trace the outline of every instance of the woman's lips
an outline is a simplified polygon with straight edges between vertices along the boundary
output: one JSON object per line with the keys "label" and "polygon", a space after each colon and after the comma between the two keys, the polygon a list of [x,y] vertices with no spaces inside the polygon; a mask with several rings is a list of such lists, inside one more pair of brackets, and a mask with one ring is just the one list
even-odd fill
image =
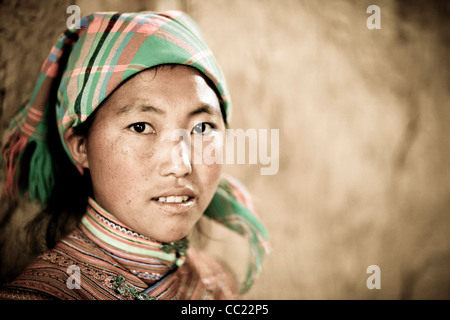
{"label": "woman's lips", "polygon": [[156,197],[152,198],[152,201],[165,211],[175,214],[182,214],[186,213],[194,206],[196,198],[195,194],[191,188],[178,188],[174,189],[168,190]]}
{"label": "woman's lips", "polygon": [[195,204],[195,200],[196,198],[189,197],[187,201],[181,202],[162,202],[158,200],[154,199],[152,199],[153,204],[154,203],[160,208],[167,213],[172,214],[178,215],[187,214]]}
{"label": "woman's lips", "polygon": [[163,203],[182,203],[186,202],[190,199],[193,198],[187,195],[182,195],[184,196],[175,196],[159,197],[154,199],[157,201]]}

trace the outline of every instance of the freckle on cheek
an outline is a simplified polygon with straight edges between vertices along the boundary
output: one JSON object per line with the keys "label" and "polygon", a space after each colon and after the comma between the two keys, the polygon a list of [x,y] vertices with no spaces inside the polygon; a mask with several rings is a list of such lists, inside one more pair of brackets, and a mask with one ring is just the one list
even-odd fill
{"label": "freckle on cheek", "polygon": [[151,150],[149,150],[145,152],[144,151],[143,156],[147,159],[149,159],[153,157],[153,151]]}

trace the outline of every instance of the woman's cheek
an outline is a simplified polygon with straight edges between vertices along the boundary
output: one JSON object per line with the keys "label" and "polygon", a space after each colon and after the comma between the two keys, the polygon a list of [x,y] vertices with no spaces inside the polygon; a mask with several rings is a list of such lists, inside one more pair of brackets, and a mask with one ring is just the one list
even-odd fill
{"label": "woman's cheek", "polygon": [[204,191],[205,198],[205,202],[203,205],[205,210],[211,200],[218,185],[221,176],[223,163],[223,139],[221,135],[215,134],[208,142],[204,143],[203,150],[203,154],[202,163],[196,166],[196,170],[198,171],[198,175],[201,181],[202,188]]}
{"label": "woman's cheek", "polygon": [[213,131],[210,135],[203,137],[201,144],[202,148],[195,148],[200,149],[201,155],[195,154],[196,158],[201,158],[201,164],[205,164],[209,166],[220,165],[224,163],[224,138],[223,134],[219,131]]}
{"label": "woman's cheek", "polygon": [[216,131],[211,134],[211,138],[203,150],[203,162],[206,166],[206,170],[209,172],[210,180],[214,186],[216,179],[218,183],[220,177],[224,160],[224,134],[220,131]]}

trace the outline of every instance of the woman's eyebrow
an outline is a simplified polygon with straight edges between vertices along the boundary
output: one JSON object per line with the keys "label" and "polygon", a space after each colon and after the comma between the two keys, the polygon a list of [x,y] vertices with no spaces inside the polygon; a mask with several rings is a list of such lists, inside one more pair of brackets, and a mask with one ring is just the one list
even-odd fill
{"label": "woman's eyebrow", "polygon": [[[158,114],[165,114],[165,111],[156,107],[146,104],[129,104],[131,105],[126,105],[120,108],[115,114],[120,115],[134,111],[143,112],[150,112]],[[203,113],[206,113],[210,115],[214,115],[221,114],[220,111],[213,107],[212,105],[206,103],[201,105],[197,108],[188,113],[190,117]]]}
{"label": "woman's eyebrow", "polygon": [[209,104],[203,104],[197,108],[189,113],[190,116],[193,116],[198,114],[205,113],[212,115],[221,114],[220,111],[221,110],[218,110]]}
{"label": "woman's eyebrow", "polygon": [[119,115],[130,112],[131,111],[150,112],[158,114],[163,114],[166,112],[165,111],[150,105],[144,104],[130,104],[132,105],[127,105],[122,107],[118,110],[116,114]]}

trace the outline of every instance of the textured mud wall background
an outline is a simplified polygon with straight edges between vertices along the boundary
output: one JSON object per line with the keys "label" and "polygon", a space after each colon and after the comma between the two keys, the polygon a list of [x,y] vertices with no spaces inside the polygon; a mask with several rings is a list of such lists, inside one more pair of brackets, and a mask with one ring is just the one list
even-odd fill
{"label": "textured mud wall background", "polygon": [[[244,182],[253,195],[259,214],[271,233],[272,254],[267,257],[262,275],[248,297],[257,299],[450,299],[450,155],[449,24],[450,8],[446,1],[300,1],[214,0],[146,1],[142,0],[116,1],[0,1],[0,114],[2,135],[11,116],[31,92],[40,66],[58,35],[65,29],[67,5],[77,4],[84,15],[97,11],[129,11],[171,9],[185,9],[200,25],[227,77],[234,102],[232,128],[280,129],[280,167],[277,175],[261,177],[259,165],[226,166],[225,170]],[[26,262],[19,252],[22,223],[29,219],[32,208],[24,207],[16,214],[11,223],[0,235],[3,246],[0,270],[3,278],[10,276],[10,266]],[[209,231],[215,238],[206,246],[217,256],[232,262],[234,268],[244,268],[247,253],[241,239],[213,226]],[[367,7],[376,3],[381,9],[381,30],[370,30],[366,27]],[[377,264],[381,271],[381,289],[368,290],[366,268]]]}

